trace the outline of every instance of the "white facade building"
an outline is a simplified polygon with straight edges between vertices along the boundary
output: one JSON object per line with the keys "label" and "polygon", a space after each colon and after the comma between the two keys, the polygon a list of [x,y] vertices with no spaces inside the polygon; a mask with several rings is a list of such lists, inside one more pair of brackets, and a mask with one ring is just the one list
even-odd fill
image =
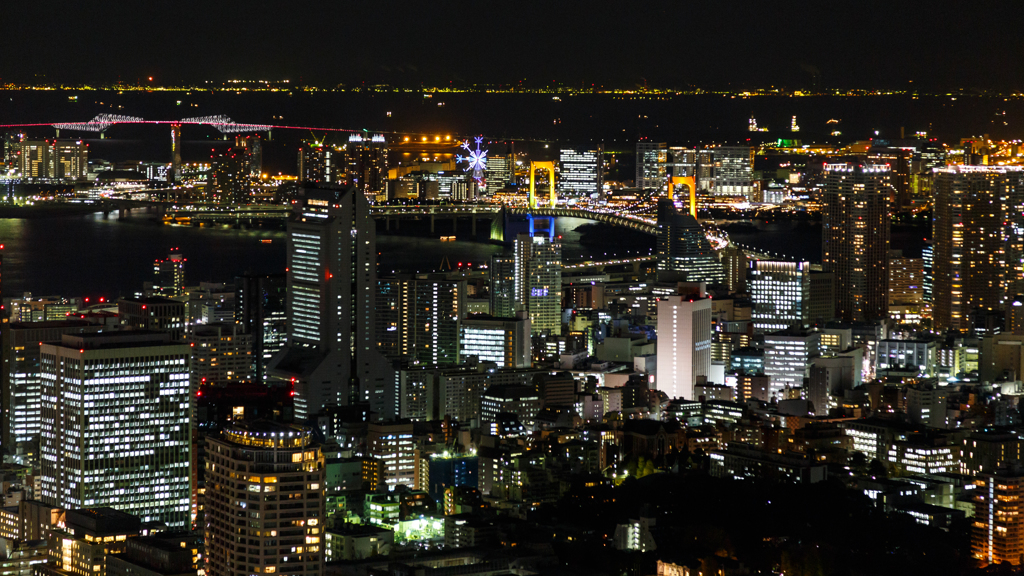
{"label": "white facade building", "polygon": [[770,394],[781,399],[781,391],[786,387],[802,387],[804,379],[808,374],[811,359],[819,356],[820,345],[819,340],[820,333],[816,331],[786,330],[765,335],[765,374],[770,377]]}
{"label": "white facade building", "polygon": [[657,389],[663,391],[671,398],[693,398],[694,387],[699,376],[708,377],[711,371],[712,302],[702,291],[696,295],[670,296],[658,302],[657,348],[658,373],[656,381]]}

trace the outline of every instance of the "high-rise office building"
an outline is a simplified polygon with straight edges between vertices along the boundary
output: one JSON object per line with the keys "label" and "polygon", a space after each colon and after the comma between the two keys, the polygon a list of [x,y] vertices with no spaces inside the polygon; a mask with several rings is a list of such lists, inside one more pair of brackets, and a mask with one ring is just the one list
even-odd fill
{"label": "high-rise office building", "polygon": [[343,184],[348,175],[347,173],[346,152],[326,145],[322,142],[306,141],[299,146],[297,161],[297,172],[300,181],[315,184]]}
{"label": "high-rise office building", "polygon": [[972,312],[976,310],[990,311],[1002,309],[1008,287],[1012,292],[1021,277],[1021,260],[1024,255],[1021,238],[1022,200],[1024,196],[1024,172],[1020,167],[978,166],[952,166],[935,171],[934,200],[932,285],[934,329],[970,330]]}
{"label": "high-rise office building", "polygon": [[217,437],[207,437],[205,509],[205,573],[209,576],[244,576],[273,573],[320,576],[324,569],[323,541],[325,526],[325,460],[310,428],[264,421],[232,423]]}
{"label": "high-rise office building", "polygon": [[541,403],[539,394],[534,386],[519,384],[502,384],[489,386],[480,396],[480,419],[481,427],[488,435],[499,436],[500,428],[499,424],[503,416],[514,415],[518,422],[529,429],[533,427],[535,419],[541,408]]}
{"label": "high-rise office building", "polygon": [[185,306],[183,302],[163,297],[156,296],[147,298],[128,298],[118,301],[118,316],[121,324],[136,329],[163,331],[171,335],[172,340],[180,341],[185,334]]}
{"label": "high-rise office building", "polygon": [[2,370],[0,374],[0,401],[2,405],[2,427],[0,431],[0,444],[7,453],[13,456],[20,454],[19,447],[38,439],[40,428],[41,390],[40,351],[42,342],[57,341],[65,334],[94,332],[103,328],[82,320],[66,320],[39,322],[13,322],[0,325],[0,353],[2,357]]}
{"label": "high-rise office building", "polygon": [[252,335],[244,332],[235,324],[213,323],[196,326],[184,340],[191,346],[190,372],[193,389],[197,390],[204,385],[216,385],[223,386],[239,382],[253,380],[254,367],[252,359]]}
{"label": "high-rise office building", "polygon": [[600,147],[595,150],[567,149],[560,150],[560,170],[557,185],[560,193],[570,197],[589,196],[600,193],[603,187],[602,168],[602,151]]}
{"label": "high-rise office building", "polygon": [[636,187],[642,190],[647,189],[661,190],[665,185],[667,173],[668,149],[666,143],[658,143],[647,141],[639,141],[637,145],[636,160]]}
{"label": "high-rise office building", "polygon": [[448,280],[445,274],[429,274],[421,276],[379,279],[377,290],[376,320],[377,347],[384,356],[391,359],[407,359],[415,362],[441,366],[458,364],[460,359],[459,349],[460,325],[466,313],[466,280]]}
{"label": "high-rise office building", "polygon": [[87,576],[91,574],[108,575],[108,558],[124,552],[128,542],[137,538],[143,524],[138,516],[108,507],[93,507],[84,509],[62,511],[60,522],[48,528],[45,539],[50,542],[51,562],[36,569],[39,576]]}
{"label": "high-rise office building", "polygon": [[488,195],[492,195],[499,190],[504,188],[514,181],[515,166],[513,156],[509,153],[504,155],[488,156],[487,163],[485,170],[486,191]]}
{"label": "high-rise office building", "polygon": [[708,377],[711,371],[712,303],[702,289],[690,294],[668,296],[658,301],[657,348],[658,362],[657,389],[663,391],[671,398],[681,398],[694,399],[693,391],[699,377]]}
{"label": "high-rise office building", "polygon": [[754,149],[748,146],[724,146],[713,149],[715,170],[713,191],[716,196],[743,196],[750,200],[753,195],[753,169]]}
{"label": "high-rise office building", "polygon": [[80,181],[85,180],[88,167],[88,145],[80,140],[62,140],[58,139],[53,141],[52,150],[50,155],[52,164],[51,177],[64,180]]}
{"label": "high-rise office building", "polygon": [[44,140],[23,140],[20,145],[19,171],[24,179],[42,179],[51,177],[51,157],[52,151],[51,142]]}
{"label": "high-rise office building", "polygon": [[236,277],[235,318],[243,332],[252,336],[253,379],[258,382],[264,382],[266,378],[266,370],[271,358],[283,348],[287,334],[287,299],[286,295],[287,277],[285,273],[271,275],[248,275]]}
{"label": "high-rise office building", "polygon": [[929,304],[933,302],[934,276],[934,244],[928,241],[922,249],[922,299]]}
{"label": "high-rise office building", "polygon": [[140,517],[144,521],[161,521],[171,527],[186,528],[191,525],[192,495],[192,422],[195,395],[190,391],[188,363],[190,352],[188,344],[172,342],[166,332],[134,331],[63,335],[60,342],[43,343],[40,350],[41,394],[40,439],[42,500],[48,504],[69,508],[108,506]]}
{"label": "high-rise office building", "polygon": [[525,303],[531,323],[531,329],[534,334],[544,333],[557,335],[561,334],[562,271],[561,250],[561,242],[555,237],[553,227],[548,233],[538,232],[530,234],[519,234],[516,239],[515,254],[515,263],[517,302]]}
{"label": "high-rise office building", "polygon": [[212,158],[212,164],[211,177],[208,183],[208,197],[213,201],[228,204],[251,204],[250,173],[250,161],[248,157],[246,148],[233,147]]}
{"label": "high-rise office building", "polygon": [[386,138],[381,133],[368,136],[353,134],[349,138],[346,150],[348,171],[348,185],[357,187],[367,198],[372,198],[383,193],[385,189],[385,184],[388,174],[388,150]]}
{"label": "high-rise office building", "polygon": [[784,399],[782,392],[785,387],[802,387],[813,358],[820,355],[820,333],[815,330],[789,329],[782,331],[766,334],[764,338],[765,360],[764,372],[770,379],[770,394],[779,399]]}
{"label": "high-rise office building", "polygon": [[989,474],[981,474],[976,477],[972,492],[974,503],[974,518],[971,537],[972,555],[983,565],[1007,563],[1020,566],[1022,553],[1024,549],[1024,473],[1018,467],[1001,469]]}
{"label": "high-rise office building", "polygon": [[668,150],[668,175],[676,177],[696,177],[698,154],[696,149],[681,147],[670,147]]}
{"label": "high-rise office building", "polygon": [[185,274],[185,266],[186,260],[180,252],[176,250],[168,254],[166,259],[157,259],[154,263],[154,281],[152,289],[154,294],[162,296],[180,296],[184,294]]}
{"label": "high-rise office building", "polygon": [[462,360],[474,355],[480,362],[493,362],[499,368],[527,368],[531,366],[531,336],[530,319],[524,316],[519,318],[479,316],[470,316],[462,321],[460,341]]}
{"label": "high-rise office building", "polygon": [[890,305],[901,304],[920,304],[923,300],[923,258],[909,258],[903,257],[902,251],[895,250],[890,253],[890,267],[889,300]]}
{"label": "high-rise office building", "polygon": [[714,186],[716,170],[715,167],[715,148],[704,148],[696,150],[696,175],[697,187],[699,191],[711,191]]}
{"label": "high-rise office building", "polygon": [[748,258],[744,251],[732,243],[721,251],[721,261],[726,277],[725,283],[730,293],[742,293],[747,291],[747,284]]}
{"label": "high-rise office building", "polygon": [[394,421],[392,422],[372,422],[367,425],[366,440],[367,450],[371,456],[383,462],[384,466],[383,482],[391,489],[400,484],[411,486],[415,483],[415,464],[414,451],[415,445],[413,436],[414,426],[411,421]]}
{"label": "high-rise office building", "polygon": [[811,321],[808,306],[810,302],[810,264],[806,262],[796,262],[756,260],[750,262],[748,281],[753,308],[752,315],[755,331],[763,333],[783,330],[793,327],[801,328],[809,326]]}
{"label": "high-rise office building", "polygon": [[686,212],[679,212],[671,200],[663,199],[658,202],[658,271],[685,273],[688,282],[725,283],[726,275],[722,265],[712,248],[701,226],[693,216]]}
{"label": "high-rise office building", "polygon": [[891,205],[894,211],[899,211],[909,207],[911,203],[911,194],[910,179],[912,158],[915,151],[911,148],[885,147],[872,147],[867,152],[867,160],[870,164],[888,166],[890,171],[891,197]]}
{"label": "high-rise office building", "polygon": [[810,286],[808,307],[808,314],[810,322],[815,325],[822,325],[835,319],[835,276],[834,272],[812,271],[810,275]]}
{"label": "high-rise office building", "polygon": [[502,254],[497,254],[492,256],[489,269],[490,279],[490,311],[493,316],[505,318],[514,316],[516,311],[516,290],[515,286],[516,278],[516,258]]}
{"label": "high-rise office building", "polygon": [[376,289],[376,248],[374,224],[369,215],[369,204],[363,195],[350,186],[346,189],[304,189],[299,192],[288,226],[287,268],[288,338],[286,346],[272,359],[268,369],[268,373],[294,382],[296,419],[300,421],[329,405],[345,405],[359,398],[360,381],[368,376],[375,351],[373,347],[374,309]]}
{"label": "high-rise office building", "polygon": [[886,318],[888,314],[888,298],[890,225],[889,206],[890,188],[888,167],[853,163],[826,164],[826,184],[822,208],[823,270],[835,273],[836,317],[846,321],[868,321]]}
{"label": "high-rise office building", "polygon": [[81,140],[62,140],[58,138],[51,140],[25,140],[19,142],[18,169],[23,177],[31,179],[48,178],[66,180],[84,180],[88,170],[89,160],[89,147]]}
{"label": "high-rise office building", "polygon": [[241,149],[244,154],[246,169],[249,178],[257,179],[261,177],[262,169],[262,142],[259,135],[240,136],[240,135],[236,137],[236,149]]}

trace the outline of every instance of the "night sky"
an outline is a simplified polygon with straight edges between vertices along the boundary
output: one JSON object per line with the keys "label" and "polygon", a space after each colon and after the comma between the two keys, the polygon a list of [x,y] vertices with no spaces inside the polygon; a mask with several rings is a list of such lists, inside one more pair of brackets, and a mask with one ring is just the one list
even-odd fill
{"label": "night sky", "polygon": [[74,82],[137,81],[152,75],[157,83],[283,78],[321,85],[385,82],[405,86],[491,82],[540,86],[555,80],[566,84],[626,87],[646,83],[652,86],[734,88],[775,85],[790,88],[883,88],[1024,90],[1024,11],[1018,2],[777,2],[661,0],[631,1],[516,0],[497,3],[461,1],[265,1],[177,0],[52,2],[19,0],[5,3],[2,19],[0,81]]}

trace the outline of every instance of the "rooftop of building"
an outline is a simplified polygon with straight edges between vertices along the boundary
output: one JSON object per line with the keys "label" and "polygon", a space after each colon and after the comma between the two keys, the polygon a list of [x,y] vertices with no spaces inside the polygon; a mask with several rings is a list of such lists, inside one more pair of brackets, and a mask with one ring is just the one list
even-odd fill
{"label": "rooftop of building", "polygon": [[64,348],[87,350],[148,347],[153,346],[164,346],[176,344],[185,345],[171,341],[169,332],[148,330],[104,330],[98,332],[67,334],[62,335],[60,342],[51,344]]}
{"label": "rooftop of building", "polygon": [[496,323],[501,322],[509,322],[524,321],[524,318],[497,316],[481,313],[467,315],[463,320],[464,325],[467,321],[483,323],[490,322]]}
{"label": "rooftop of building", "polygon": [[77,535],[81,532],[94,535],[111,534],[128,534],[137,535],[141,527],[141,519],[137,516],[108,507],[96,507],[71,510],[67,510],[65,514],[65,526]]}
{"label": "rooftop of building", "polygon": [[182,302],[166,297],[158,296],[139,297],[122,298],[121,302],[150,305],[171,304],[183,304]]}
{"label": "rooftop of building", "polygon": [[300,425],[276,422],[268,420],[263,420],[247,421],[243,420],[234,422],[226,426],[225,430],[231,430],[245,434],[260,434],[264,435],[283,434],[309,433],[311,429]]}
{"label": "rooftop of building", "polygon": [[311,428],[299,425],[279,423],[266,420],[247,421],[235,422],[225,427],[220,440],[235,445],[253,449],[281,449],[300,450],[308,448],[315,443],[314,433]]}
{"label": "rooftop of building", "polygon": [[508,384],[504,385],[495,385],[490,387],[484,392],[483,397],[506,400],[539,399],[539,395],[534,387],[520,384]]}
{"label": "rooftop of building", "polygon": [[383,533],[390,533],[394,530],[381,526],[358,524],[347,522],[336,522],[334,526],[326,530],[327,533],[349,536],[366,536],[379,535]]}
{"label": "rooftop of building", "polygon": [[69,319],[67,320],[46,321],[36,322],[12,322],[6,325],[6,329],[44,329],[65,328],[86,327],[94,324],[84,320]]}

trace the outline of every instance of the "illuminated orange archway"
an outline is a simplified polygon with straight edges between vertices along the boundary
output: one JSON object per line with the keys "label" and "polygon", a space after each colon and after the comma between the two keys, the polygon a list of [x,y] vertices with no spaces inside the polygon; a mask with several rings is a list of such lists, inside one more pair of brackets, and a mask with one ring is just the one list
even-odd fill
{"label": "illuminated orange archway", "polygon": [[539,169],[547,169],[549,176],[549,188],[550,206],[555,208],[557,201],[555,163],[552,161],[530,161],[529,184],[529,204],[531,208],[537,208],[536,189],[536,171]]}
{"label": "illuminated orange archway", "polygon": [[696,193],[695,178],[693,177],[673,176],[668,179],[668,199],[674,199],[674,189],[677,184],[684,184],[688,186],[689,190],[689,210],[691,215],[696,218]]}

